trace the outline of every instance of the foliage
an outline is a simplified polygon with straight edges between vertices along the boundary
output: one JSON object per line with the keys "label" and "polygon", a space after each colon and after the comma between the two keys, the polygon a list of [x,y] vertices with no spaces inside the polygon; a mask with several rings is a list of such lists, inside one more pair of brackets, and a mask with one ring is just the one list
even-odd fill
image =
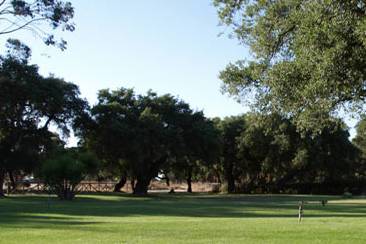
{"label": "foliage", "polygon": [[299,144],[299,135],[291,122],[277,114],[265,115],[251,114],[247,116],[247,129],[242,133],[238,139],[238,149],[239,147],[238,157],[242,159],[244,163],[245,173],[242,177],[241,184],[242,190],[249,192],[256,190],[260,192],[274,192],[282,190],[282,179],[288,175],[292,170],[296,170],[297,165],[292,162],[295,153]]}
{"label": "foliage", "polygon": [[77,185],[89,174],[97,172],[98,165],[98,161],[94,155],[90,153],[84,152],[78,152],[74,150],[69,149],[67,150],[63,150],[54,154],[42,164],[40,171],[40,176],[44,181],[47,187],[49,187],[50,192],[55,193],[60,199],[65,200],[71,200],[75,197],[76,189]]}
{"label": "foliage", "polygon": [[[17,41],[12,40],[8,42],[8,50],[6,55],[0,57],[0,129],[1,133],[0,144],[0,171],[25,170],[30,171],[40,159],[41,154],[49,150],[53,143],[53,138],[59,136],[49,132],[49,126],[54,125],[65,136],[67,136],[72,126],[77,129],[81,119],[87,115],[88,103],[79,97],[80,93],[78,87],[74,84],[55,77],[44,77],[40,75],[37,66],[29,64],[30,54],[30,49],[23,44]],[[0,196],[2,192],[2,187],[0,187]]]}
{"label": "foliage", "polygon": [[191,188],[192,179],[203,178],[204,173],[210,169],[219,159],[221,147],[219,137],[219,132],[212,121],[206,118],[202,112],[193,112],[189,109],[185,113],[176,118],[175,123],[178,128],[179,126],[179,133],[177,136],[181,137],[180,142],[175,150],[175,156],[171,160],[169,166],[176,179],[186,179],[188,187],[187,191],[192,193],[192,186]]}
{"label": "foliage", "polygon": [[245,129],[246,125],[245,116],[233,116],[231,117],[227,117],[222,120],[216,120],[216,127],[220,130],[221,142],[221,148],[222,152],[220,162],[223,166],[223,171],[224,177],[227,183],[227,192],[231,193],[236,191],[236,187],[235,182],[243,171],[247,170],[243,168],[244,164],[238,156],[239,151],[238,142],[238,138]]}
{"label": "foliage", "polygon": [[[146,194],[151,180],[158,176],[173,176],[179,180],[187,180],[189,193],[192,180],[208,180],[220,182],[223,177],[229,192],[264,193],[286,193],[284,192],[338,194],[344,192],[347,187],[352,194],[362,193],[365,188],[365,125],[363,120],[359,123],[356,137],[353,145],[349,140],[349,134],[343,122],[325,111],[319,110],[327,122],[300,132],[297,130],[303,121],[297,114],[281,109],[276,112],[266,113],[253,113],[221,119],[207,119],[201,111],[193,111],[187,103],[169,94],[159,95],[151,91],[139,96],[131,89],[103,90],[99,91],[97,104],[90,110],[87,102],[81,98],[78,86],[53,76],[45,77],[39,74],[38,67],[29,63],[31,51],[28,47],[17,40],[10,39],[7,44],[7,51],[0,59],[0,185],[1,187],[6,173],[11,179],[14,172],[33,174],[38,164],[46,158],[57,148],[63,147],[62,136],[68,136],[71,129],[81,138],[80,145],[96,154],[102,160],[102,168],[97,172],[105,177],[118,177],[121,181],[115,186],[118,191],[129,178],[135,194]],[[42,174],[47,183],[62,198],[68,199],[74,196],[75,187],[86,174],[91,172],[88,166],[95,159],[81,153],[67,151],[63,154],[57,154],[48,159],[42,167]],[[276,59],[269,67],[270,74],[284,60]],[[242,70],[235,70],[238,77],[251,68],[242,66]],[[50,132],[51,124],[58,129],[59,134]],[[268,98],[275,89],[269,89],[264,95]],[[303,115],[307,116],[308,107],[303,109]],[[299,62],[295,57],[287,62]],[[0,186],[0,198],[4,193]],[[268,102],[271,107],[275,102]]]}
{"label": "foliage", "polygon": [[296,192],[301,193],[324,193],[341,194],[346,187],[352,187],[353,192],[361,193],[364,189],[361,182],[364,182],[364,178],[360,177],[360,169],[362,169],[358,156],[358,151],[348,139],[349,135],[344,125],[340,120],[328,126],[323,128],[318,135],[311,132],[302,135],[298,133],[294,124],[289,120],[277,114],[266,115],[254,114],[248,114],[244,116],[228,117],[221,121],[218,125],[221,131],[223,152],[221,158],[221,162],[223,166],[225,179],[228,185],[228,192],[263,193]]}
{"label": "foliage", "polygon": [[214,4],[217,8],[220,20],[224,24],[232,27],[234,36],[241,42],[249,46],[253,56],[251,60],[229,64],[225,70],[221,72],[220,77],[224,81],[223,90],[243,101],[250,101],[254,98],[254,108],[261,111],[274,111],[294,119],[298,128],[320,132],[323,127],[334,122],[332,115],[340,111],[353,112],[364,112],[365,99],[366,53],[366,40],[365,36],[366,24],[366,4],[362,1],[329,0],[325,1],[279,0],[272,1],[223,0],[214,0]]}
{"label": "foliage", "polygon": [[[207,159],[211,154],[207,147],[213,141],[200,139],[204,136],[211,136],[209,129],[214,129],[214,127],[203,127],[210,124],[201,113],[193,113],[188,104],[170,95],[159,96],[155,93],[150,91],[145,95],[135,95],[134,90],[122,88],[114,91],[100,90],[98,97],[98,104],[92,108],[93,121],[85,134],[85,144],[94,150],[112,171],[118,172],[123,177],[129,175],[132,180],[137,180],[134,190],[135,194],[145,194],[151,179],[157,176],[161,170],[170,168],[169,164],[185,160],[193,163],[200,159]],[[197,141],[191,140],[194,135]]]}
{"label": "foliage", "polygon": [[359,158],[357,158],[355,167],[357,171],[357,175],[361,178],[365,178],[366,176],[366,122],[365,118],[362,118],[358,123],[356,127],[356,135],[353,139],[352,141],[359,151]]}
{"label": "foliage", "polygon": [[[0,30],[0,35],[4,35],[13,33],[17,31],[26,30],[39,37],[43,40],[46,45],[51,45],[59,47],[62,50],[66,50],[67,43],[64,39],[57,40],[54,33],[57,28],[63,31],[75,31],[75,24],[71,22],[74,16],[74,9],[71,2],[56,0],[36,0],[32,1],[22,0],[2,0],[0,3],[0,14],[2,22]],[[47,23],[52,30],[48,31],[45,30]]]}

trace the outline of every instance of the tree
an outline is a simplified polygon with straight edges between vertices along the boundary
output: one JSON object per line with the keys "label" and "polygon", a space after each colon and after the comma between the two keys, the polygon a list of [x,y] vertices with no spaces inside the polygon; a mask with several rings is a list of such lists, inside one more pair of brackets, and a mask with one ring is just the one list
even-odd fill
{"label": "tree", "polygon": [[361,156],[366,158],[366,120],[363,118],[357,123],[356,128],[356,135],[354,139],[353,137],[353,142],[361,151],[363,155]]}
{"label": "tree", "polygon": [[236,191],[236,182],[238,178],[242,173],[245,169],[242,168],[243,164],[238,156],[239,152],[238,139],[245,129],[246,127],[246,123],[245,116],[234,116],[230,117],[227,117],[222,120],[216,121],[216,125],[219,129],[221,133],[221,151],[222,149],[221,161],[223,168],[224,177],[227,183],[227,189],[228,193],[232,193]]}
{"label": "tree", "polygon": [[92,118],[87,118],[83,121],[80,136],[80,142],[85,147],[94,152],[101,161],[102,167],[101,166],[102,172],[99,172],[99,176],[101,173],[105,177],[119,177],[120,179],[118,183],[114,186],[114,191],[117,192],[122,188],[127,181],[128,171],[128,164],[125,158],[125,150],[127,147],[128,140],[127,135],[133,137],[133,135],[128,133],[129,125],[126,120],[120,121],[127,117],[129,118],[133,116],[133,110],[135,102],[135,95],[133,90],[123,89],[110,92],[108,89],[99,91],[98,96],[98,104],[91,109]]}
{"label": "tree", "polygon": [[158,175],[160,171],[168,161],[176,155],[178,146],[182,142],[180,134],[181,130],[177,123],[177,118],[181,115],[189,111],[189,105],[169,95],[158,96],[157,94],[150,91],[145,95],[137,95],[130,89],[122,88],[114,91],[101,90],[98,95],[98,103],[92,109],[93,121],[85,134],[84,140],[112,170],[122,178],[128,176],[137,182],[133,186],[134,194],[146,194],[151,180]]}
{"label": "tree", "polygon": [[241,184],[242,191],[249,192],[257,192],[278,193],[284,189],[282,181],[288,183],[289,179],[287,179],[291,171],[297,169],[297,165],[293,163],[293,159],[298,148],[300,137],[291,121],[277,114],[262,115],[260,114],[248,114],[246,118],[247,125],[245,129],[237,140],[238,146],[238,156],[244,164],[242,167],[246,169],[241,176],[242,177]]}
{"label": "tree", "polygon": [[356,135],[353,139],[353,143],[356,147],[358,150],[358,155],[359,157],[357,161],[359,163],[355,169],[359,178],[363,179],[364,182],[366,178],[366,122],[365,118],[362,118],[358,123],[356,127]]}
{"label": "tree", "polygon": [[243,116],[225,118],[217,123],[221,131],[222,151],[221,161],[225,178],[228,184],[228,192],[263,193],[279,193],[289,192],[304,193],[341,194],[345,188],[353,189],[352,192],[362,192],[361,169],[356,149],[348,139],[349,135],[344,123],[340,120],[334,120],[333,124],[323,127],[319,134],[311,131],[300,134],[291,120],[278,114],[258,114],[250,113]]}
{"label": "tree", "polygon": [[[74,8],[70,2],[58,0],[36,0],[32,1],[22,0],[0,0],[0,16],[2,24],[0,31],[0,35],[4,35],[13,33],[17,31],[26,30],[31,32],[42,39],[46,45],[53,45],[58,47],[62,50],[66,49],[67,42],[63,39],[57,40],[53,33],[56,29],[60,29],[63,31],[75,31],[75,24],[71,22],[74,16]],[[45,24],[49,25],[52,31],[46,31],[45,28],[46,28]]]}
{"label": "tree", "polygon": [[364,112],[365,97],[366,59],[366,38],[365,34],[366,26],[366,4],[362,1],[345,1],[341,0],[325,1],[277,0],[273,1],[223,0],[214,0],[221,22],[233,28],[233,34],[240,42],[249,46],[253,56],[251,60],[229,64],[219,77],[224,81],[223,90],[234,96],[240,100],[250,102],[254,98],[254,108],[261,111],[271,110],[293,118],[298,128],[304,129],[309,128],[318,132],[327,124],[331,124],[334,119],[333,115],[342,110],[349,112],[356,111]]}
{"label": "tree", "polygon": [[[335,122],[323,128],[321,132],[316,136],[308,134],[306,139],[301,142],[300,149],[296,159],[302,159],[301,166],[293,176],[294,182],[298,182],[298,192],[303,193],[332,194],[342,194],[346,189],[359,188],[353,190],[360,192],[360,187],[357,176],[360,168],[357,148],[349,141],[349,134],[345,125],[341,120],[336,120]],[[295,160],[298,162],[301,160]]]}
{"label": "tree", "polygon": [[76,128],[80,119],[87,115],[87,111],[88,107],[87,102],[79,97],[80,93],[78,87],[74,84],[55,77],[44,77],[39,74],[37,66],[28,64],[30,56],[30,49],[18,41],[10,41],[8,46],[9,50],[5,56],[0,57],[0,130],[1,134],[0,141],[0,195],[4,195],[2,189],[5,172],[12,172],[12,170],[31,170],[38,161],[41,154],[47,150],[53,136],[48,129],[52,123],[67,137],[71,126]]}
{"label": "tree", "polygon": [[177,138],[180,137],[180,143],[176,145],[174,156],[170,162],[170,167],[177,178],[184,178],[188,184],[187,192],[192,193],[192,179],[202,173],[202,169],[211,167],[213,163],[217,162],[219,160],[220,150],[219,132],[212,121],[206,118],[202,112],[194,112],[191,110],[186,110],[185,113],[179,114],[175,121],[175,126],[180,129]]}
{"label": "tree", "polygon": [[78,184],[89,174],[96,173],[98,168],[98,161],[94,155],[90,153],[86,152],[81,152],[76,149],[65,149],[55,153],[42,164],[40,171],[40,177],[44,180],[45,186],[49,188],[50,192],[54,193],[62,200],[72,200],[75,196]]}

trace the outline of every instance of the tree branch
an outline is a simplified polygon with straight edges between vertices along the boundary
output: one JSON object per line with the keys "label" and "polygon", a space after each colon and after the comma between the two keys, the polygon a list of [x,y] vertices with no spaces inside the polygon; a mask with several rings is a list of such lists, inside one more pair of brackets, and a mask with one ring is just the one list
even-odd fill
{"label": "tree branch", "polygon": [[18,26],[18,27],[8,31],[4,31],[0,32],[0,35],[5,34],[7,34],[12,33],[21,29],[31,24],[32,23],[39,21],[45,20],[48,18],[36,18],[38,19],[33,19],[29,21],[22,25]]}
{"label": "tree branch", "polygon": [[49,124],[50,124],[50,122],[54,119],[54,115],[51,115],[47,120],[43,127],[43,129],[47,129]]}

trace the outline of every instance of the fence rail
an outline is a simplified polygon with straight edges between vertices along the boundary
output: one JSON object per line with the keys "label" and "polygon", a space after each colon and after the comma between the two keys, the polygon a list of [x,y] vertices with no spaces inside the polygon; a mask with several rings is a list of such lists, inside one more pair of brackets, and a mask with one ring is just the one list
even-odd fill
{"label": "fence rail", "polygon": [[[112,192],[114,189],[114,187],[117,182],[111,181],[81,181],[83,182],[79,183],[76,189],[77,192]],[[10,190],[10,186],[9,189],[10,193],[21,193],[32,192],[36,193],[47,192],[45,185],[42,181],[34,181],[30,183],[18,183],[16,189],[14,190]],[[126,184],[126,190],[131,187]]]}
{"label": "fence rail", "polygon": [[[109,192],[113,192],[115,185],[119,182],[115,181],[83,181],[79,183],[76,189],[77,192],[92,193],[96,192],[98,193]],[[10,184],[8,184],[8,193],[46,193],[47,189],[42,181],[34,181],[30,182],[18,182],[15,190],[11,190]],[[172,189],[179,192],[186,191],[187,187],[186,182],[173,182],[168,186],[165,182],[161,181],[152,181],[149,187],[149,191],[168,191]],[[193,182],[192,185],[193,191],[198,192],[209,192],[217,190],[220,184],[216,183],[198,182]],[[132,186],[130,182],[127,182],[121,190],[125,192],[132,192]]]}

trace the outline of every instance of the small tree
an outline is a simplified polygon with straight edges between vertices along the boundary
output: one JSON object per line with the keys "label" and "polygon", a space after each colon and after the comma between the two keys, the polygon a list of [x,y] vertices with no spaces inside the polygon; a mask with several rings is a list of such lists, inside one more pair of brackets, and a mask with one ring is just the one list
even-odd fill
{"label": "small tree", "polygon": [[71,200],[74,198],[78,184],[84,179],[86,175],[93,173],[96,170],[98,163],[96,159],[92,154],[88,153],[81,153],[70,151],[65,151],[67,152],[58,153],[44,162],[41,168],[40,174],[46,186],[49,187],[50,191],[55,193],[61,200]]}

